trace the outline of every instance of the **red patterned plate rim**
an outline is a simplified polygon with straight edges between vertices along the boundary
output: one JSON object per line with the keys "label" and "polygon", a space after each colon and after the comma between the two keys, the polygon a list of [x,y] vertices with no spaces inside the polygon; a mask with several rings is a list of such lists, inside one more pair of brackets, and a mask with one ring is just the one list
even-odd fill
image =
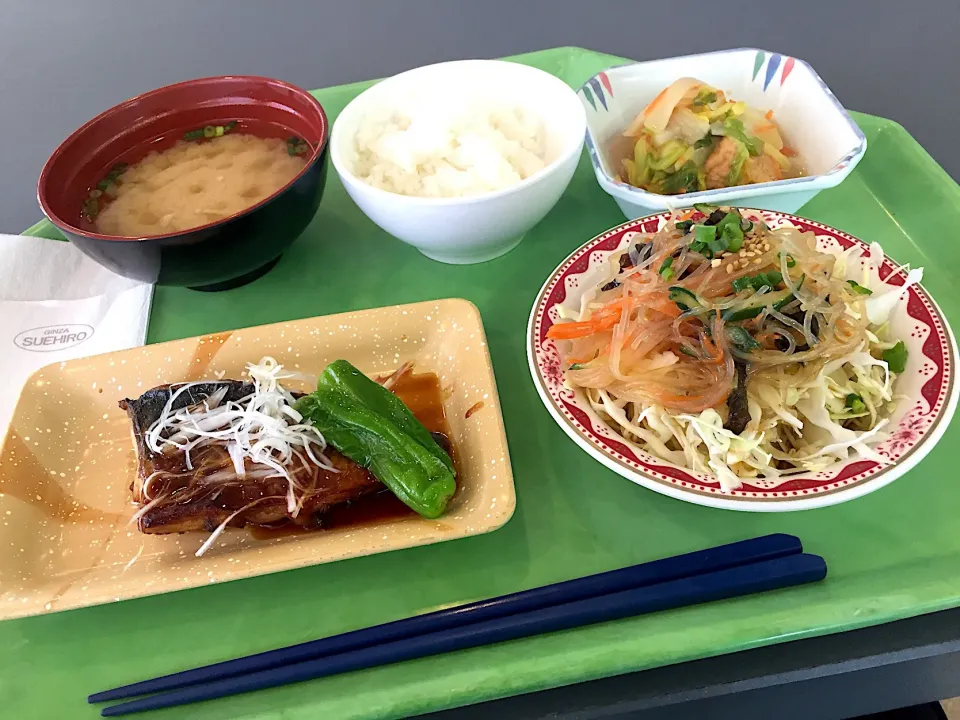
{"label": "red patterned plate rim", "polygon": [[[909,350],[922,354],[921,367],[909,367],[897,382],[910,375],[911,382],[923,381],[919,392],[909,395],[896,425],[891,424],[890,438],[876,448],[895,462],[885,465],[859,458],[833,464],[822,472],[801,474],[771,489],[745,483],[739,490],[721,492],[716,476],[693,472],[650,455],[609,429],[583,400],[580,393],[563,387],[558,347],[545,334],[554,321],[549,311],[566,300],[568,279],[587,273],[599,258],[619,248],[627,231],[651,233],[669,213],[658,213],[618,225],[575,250],[551,274],[536,298],[528,325],[528,361],[537,390],[550,413],[567,434],[597,460],[628,479],[666,495],[708,506],[751,511],[787,511],[835,504],[872,492],[901,476],[922,459],[942,436],[956,408],[958,386],[954,383],[957,352],[955,340],[941,310],[922,286],[912,285],[897,306],[906,305],[906,318],[915,329],[907,340]],[[785,213],[744,208],[744,212],[762,215],[770,225],[789,223],[848,248],[855,244],[868,248],[868,244],[844,232],[818,222]],[[879,276],[894,285],[902,285],[907,274],[886,255]]]}

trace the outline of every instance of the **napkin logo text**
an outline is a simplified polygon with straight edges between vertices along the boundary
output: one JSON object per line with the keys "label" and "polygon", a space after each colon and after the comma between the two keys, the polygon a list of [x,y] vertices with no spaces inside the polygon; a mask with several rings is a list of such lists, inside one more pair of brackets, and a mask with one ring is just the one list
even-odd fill
{"label": "napkin logo text", "polygon": [[74,347],[90,338],[94,332],[94,327],[84,324],[65,324],[39,327],[23,331],[15,336],[14,343],[23,350],[35,352],[51,352]]}

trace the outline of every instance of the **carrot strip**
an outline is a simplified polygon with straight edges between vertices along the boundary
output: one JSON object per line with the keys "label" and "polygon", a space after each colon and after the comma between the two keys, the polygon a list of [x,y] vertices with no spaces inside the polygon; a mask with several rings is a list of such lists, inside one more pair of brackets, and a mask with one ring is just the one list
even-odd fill
{"label": "carrot strip", "polygon": [[770,109],[765,113],[764,117],[768,120],[772,120],[774,113],[774,109]]}
{"label": "carrot strip", "polygon": [[689,209],[680,213],[679,217],[679,221],[685,221],[691,218],[694,213],[694,209]]}
{"label": "carrot strip", "polygon": [[719,365],[723,363],[724,359],[723,351],[716,346],[709,337],[703,335],[701,339],[701,344],[708,353],[711,359],[707,362],[711,364]]}
{"label": "carrot strip", "polygon": [[642,113],[644,117],[648,116],[664,97],[671,86],[668,85],[648,104]]}
{"label": "carrot strip", "polygon": [[674,302],[670,300],[666,294],[661,293],[643,298],[643,308],[650,309],[673,318],[679,317],[682,313],[678,306]]}
{"label": "carrot strip", "polygon": [[[565,323],[560,323],[550,326],[546,336],[553,339],[576,339],[613,328],[622,318],[624,311],[629,312],[636,306],[636,299],[632,297],[625,297],[613,301],[595,311],[591,316],[589,320]],[[655,295],[644,298],[643,307],[673,318],[679,317],[682,313],[678,306],[674,303],[664,294]]]}
{"label": "carrot strip", "polygon": [[547,333],[547,337],[555,339],[574,339],[588,336],[613,327],[619,320],[619,316],[613,316],[597,320],[593,320],[558,324],[551,326]]}
{"label": "carrot strip", "polygon": [[768,123],[764,124],[758,125],[754,127],[754,132],[763,132],[776,129],[776,125],[772,123]]}
{"label": "carrot strip", "polygon": [[621,298],[602,307],[595,312],[589,320],[551,325],[546,336],[553,339],[574,339],[588,336],[601,331],[608,330],[615,326],[621,319],[625,305],[628,311],[633,307],[633,298]]}
{"label": "carrot strip", "polygon": [[682,313],[678,307],[671,301],[661,301],[655,304],[653,303],[647,305],[648,308],[672,318],[679,317]]}
{"label": "carrot strip", "polygon": [[784,145],[780,151],[784,156],[789,157],[793,157],[797,155],[797,152],[791,148]]}

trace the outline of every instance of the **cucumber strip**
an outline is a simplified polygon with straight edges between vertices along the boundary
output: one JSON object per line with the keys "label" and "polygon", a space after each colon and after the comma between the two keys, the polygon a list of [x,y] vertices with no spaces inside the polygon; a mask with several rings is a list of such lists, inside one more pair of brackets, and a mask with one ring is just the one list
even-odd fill
{"label": "cucumber strip", "polygon": [[671,286],[669,289],[669,299],[677,304],[683,311],[695,310],[706,310],[706,308],[694,292],[681,286]]}

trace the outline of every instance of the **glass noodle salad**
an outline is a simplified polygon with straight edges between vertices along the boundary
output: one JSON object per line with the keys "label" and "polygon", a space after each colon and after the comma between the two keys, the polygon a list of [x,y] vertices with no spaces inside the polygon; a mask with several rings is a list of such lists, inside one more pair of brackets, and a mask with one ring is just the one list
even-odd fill
{"label": "glass noodle salad", "polygon": [[660,194],[677,194],[780,180],[805,174],[801,160],[793,149],[786,145],[772,110],[761,111],[726,97],[722,91],[693,78],[681,78],[660,92],[615,141],[612,151],[622,164],[621,180],[636,187]]}
{"label": "glass noodle salad", "polygon": [[908,286],[921,281],[922,269],[910,270],[903,286],[888,285],[878,278],[883,251],[873,243],[868,256],[856,246],[837,255],[818,251],[814,234],[789,226],[774,229],[733,209],[698,205],[695,210],[672,216],[651,237],[636,235],[623,250],[612,253],[604,279],[583,294],[579,311],[561,310],[561,320],[549,328],[548,336],[560,342],[567,385],[582,390],[597,413],[616,431],[651,454],[693,471],[716,474],[723,490],[737,489],[745,478],[769,489],[799,472],[816,471],[855,455],[886,463],[871,447],[885,439],[884,429],[896,402],[895,381],[908,362],[905,344],[889,332],[888,317]]}

